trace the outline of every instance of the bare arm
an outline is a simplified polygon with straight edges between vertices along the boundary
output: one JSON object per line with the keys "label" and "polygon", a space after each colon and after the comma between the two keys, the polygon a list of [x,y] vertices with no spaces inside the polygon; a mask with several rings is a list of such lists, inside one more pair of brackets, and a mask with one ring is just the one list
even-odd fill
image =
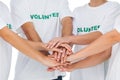
{"label": "bare arm", "polygon": [[23,23],[22,28],[25,34],[29,41],[30,40],[34,41],[38,41],[42,42],[42,41],[35,29],[33,23],[32,22],[28,22],[24,24]]}
{"label": "bare arm", "polygon": [[78,62],[74,63],[69,66],[67,66],[69,67],[65,69],[68,71],[72,71],[77,69],[86,68],[90,67],[95,66],[107,60],[107,58],[108,60],[111,55],[111,49],[104,51],[98,54],[90,56],[86,58],[85,59]]}
{"label": "bare arm", "polygon": [[[32,22],[28,22],[24,24],[23,23],[22,28],[28,40],[30,40],[36,42],[41,42],[42,43],[42,41],[40,37],[36,31]],[[40,45],[37,44],[36,46],[36,43],[32,43],[32,46],[35,48],[39,50],[44,50],[46,51],[41,51],[43,52],[41,53],[45,52],[44,53],[44,54],[48,54],[48,52],[44,49],[46,48],[45,47],[43,48],[44,45],[40,44]]]}
{"label": "bare arm", "polygon": [[72,34],[73,27],[72,22],[72,18],[68,17],[66,17],[62,19],[62,26],[63,24],[62,33],[62,37],[55,38],[49,42],[47,46],[49,47],[47,48],[51,48],[59,46],[59,45],[64,43],[71,44],[75,44],[84,45],[89,44],[93,41],[95,40],[102,35],[102,33],[98,31],[89,33],[88,34],[73,36],[71,36]]}
{"label": "bare arm", "polygon": [[68,36],[72,35],[73,26],[72,22],[72,18],[70,17],[65,17],[64,19],[63,17],[61,24],[62,22],[62,36]]}
{"label": "bare arm", "polygon": [[98,38],[102,35],[102,33],[98,31],[94,32],[92,32],[87,34],[74,36],[71,36],[65,39],[71,39],[69,41],[71,42],[69,43],[75,44],[84,45],[89,44]]}
{"label": "bare arm", "polygon": [[103,51],[109,48],[113,45],[120,41],[120,33],[115,30],[113,30],[105,34],[98,39],[96,40],[85,48],[80,51],[76,52],[78,53],[72,55],[68,57],[68,61],[71,61],[85,57],[87,57],[93,55],[94,55]]}
{"label": "bare arm", "polygon": [[[54,61],[50,59],[46,56],[45,56],[41,53],[34,49],[27,43],[21,38],[16,34],[10,30],[6,27],[2,28],[4,29],[0,29],[0,36],[6,41],[16,48],[22,52],[26,55],[44,64],[44,65],[51,66],[56,66],[56,64],[59,64]],[[49,60],[48,61],[48,62],[45,61]]]}
{"label": "bare arm", "polygon": [[61,44],[73,44],[84,45],[89,44],[98,38],[102,35],[102,33],[98,31],[94,32],[92,32],[87,34],[74,36],[68,36],[60,38],[56,38],[49,42],[48,46],[47,44],[48,48],[50,47],[53,48],[51,47],[56,47],[60,45]]}
{"label": "bare arm", "polygon": [[47,48],[46,49],[45,43],[32,41],[24,39],[30,46],[37,50],[46,50]]}

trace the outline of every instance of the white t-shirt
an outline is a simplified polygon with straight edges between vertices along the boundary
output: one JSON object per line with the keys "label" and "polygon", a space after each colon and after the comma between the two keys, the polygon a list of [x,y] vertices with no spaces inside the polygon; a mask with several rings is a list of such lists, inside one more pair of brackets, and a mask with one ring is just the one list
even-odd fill
{"label": "white t-shirt", "polygon": [[[97,7],[91,7],[87,4],[81,7],[76,8],[73,13],[74,15],[74,34],[79,35],[87,34],[88,33],[92,32],[99,31],[103,33],[105,33],[111,30],[113,27],[115,19],[118,15],[119,14],[120,6],[118,3],[114,2],[108,2],[104,3],[104,4]],[[74,70],[71,74],[71,79],[69,80],[104,80],[104,73],[105,75],[104,67],[104,63],[103,63],[101,64],[100,64],[96,66],[83,69],[79,69],[75,71]],[[75,48],[75,52],[80,50],[82,48],[86,46],[87,45],[76,45]]]}
{"label": "white t-shirt", "polygon": [[0,29],[1,29],[6,26],[6,23],[2,20],[4,19],[0,19]]}
{"label": "white t-shirt", "polygon": [[[8,76],[9,74],[11,61],[12,51],[12,47],[0,37],[0,80],[8,80]],[[11,24],[11,20],[9,11],[6,5],[1,2],[0,3],[0,29],[4,28],[5,26],[9,26],[7,27],[11,29],[12,28]]]}
{"label": "white t-shirt", "polygon": [[[112,48],[112,56],[111,54],[110,62],[107,75],[106,80],[120,80],[120,75],[119,77],[120,73],[120,43],[115,44]],[[120,31],[120,15],[119,15],[116,20],[114,27],[114,29],[116,29],[119,33]]]}
{"label": "white t-shirt", "polygon": [[[14,24],[17,28],[18,27],[17,31],[20,33],[22,33],[21,29],[20,31],[20,26],[24,24],[26,22],[32,21],[34,25],[37,32],[41,38],[43,42],[47,42],[53,38],[56,37],[61,36],[61,28],[62,28],[60,20],[61,21],[64,17],[71,16],[72,16],[70,11],[68,7],[68,3],[67,0],[12,0],[11,4],[11,8]],[[16,73],[15,80],[50,80],[52,78],[57,78],[58,75],[62,75],[62,73],[56,72],[48,72],[46,71],[47,67],[38,62],[33,60],[29,58],[24,55],[20,54],[18,57],[16,68]],[[23,35],[24,37],[24,34]]]}

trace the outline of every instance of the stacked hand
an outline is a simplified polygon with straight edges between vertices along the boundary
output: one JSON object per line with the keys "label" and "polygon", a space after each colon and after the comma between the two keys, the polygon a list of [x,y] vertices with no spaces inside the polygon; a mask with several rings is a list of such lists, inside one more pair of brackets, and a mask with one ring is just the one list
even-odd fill
{"label": "stacked hand", "polygon": [[72,49],[70,45],[69,46],[70,42],[69,39],[63,38],[56,38],[52,40],[46,45],[46,47],[47,49],[53,52],[51,53],[53,54],[47,56],[52,60],[57,61],[55,62],[60,63],[52,67],[50,67],[49,66],[48,71],[60,70],[61,71],[71,71],[71,66],[72,68],[71,63],[72,62],[67,61],[68,55],[69,57],[72,53],[72,50],[70,49]]}

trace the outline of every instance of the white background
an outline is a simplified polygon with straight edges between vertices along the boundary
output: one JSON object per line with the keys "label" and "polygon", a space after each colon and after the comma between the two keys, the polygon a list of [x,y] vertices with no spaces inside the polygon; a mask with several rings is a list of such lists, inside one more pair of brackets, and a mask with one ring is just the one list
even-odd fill
{"label": "white background", "polygon": [[[85,5],[84,4],[89,2],[89,0],[68,0],[69,2],[70,9],[73,11],[74,9],[75,8],[79,6]],[[9,78],[9,80],[13,80],[14,76],[14,73],[15,63],[17,56],[17,52],[14,48],[13,50],[13,54],[12,58],[13,56],[12,63],[11,70]],[[9,7],[10,0],[0,0],[1,1],[3,2]],[[69,80],[69,74],[63,79],[65,80]],[[110,0],[112,1],[116,1],[120,3],[120,0]]]}

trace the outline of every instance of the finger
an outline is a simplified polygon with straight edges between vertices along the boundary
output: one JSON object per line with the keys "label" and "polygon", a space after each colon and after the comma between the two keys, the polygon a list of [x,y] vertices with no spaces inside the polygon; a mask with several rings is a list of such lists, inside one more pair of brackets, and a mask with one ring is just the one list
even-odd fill
{"label": "finger", "polygon": [[56,47],[56,48],[60,46],[61,44],[62,43],[58,42],[55,47]]}
{"label": "finger", "polygon": [[61,61],[60,61],[62,65],[64,62],[64,57],[61,57]]}
{"label": "finger", "polygon": [[61,57],[61,54],[63,53],[58,53],[57,60],[58,61],[60,61]]}
{"label": "finger", "polygon": [[64,58],[64,63],[66,63],[67,57],[67,55],[65,55]]}
{"label": "finger", "polygon": [[54,55],[54,57],[56,60],[57,61],[58,52],[55,52]]}
{"label": "finger", "polygon": [[48,55],[48,56],[50,59],[55,60],[54,55]]}
{"label": "finger", "polygon": [[47,48],[49,48],[50,50],[50,48],[53,43],[54,42],[50,41],[47,46]]}
{"label": "finger", "polygon": [[50,49],[50,51],[61,52],[59,53],[64,52],[62,50],[57,48],[52,48],[54,49]]}
{"label": "finger", "polygon": [[64,62],[64,58],[66,54],[66,49],[63,48],[63,53],[61,55],[61,64],[65,63]]}
{"label": "finger", "polygon": [[65,48],[69,51],[72,52],[72,50],[71,46],[70,46],[67,44],[61,44],[60,46]]}
{"label": "finger", "polygon": [[58,70],[63,71],[64,66],[63,68],[63,66],[58,66],[61,68]]}
{"label": "finger", "polygon": [[64,47],[63,49],[62,52],[63,50],[62,57],[63,58],[64,58],[66,54],[66,49]]}
{"label": "finger", "polygon": [[66,66],[69,66],[73,64],[70,62],[66,62]]}
{"label": "finger", "polygon": [[51,48],[57,47],[55,46],[59,44],[58,42],[60,41],[53,41],[53,42],[50,47]]}
{"label": "finger", "polygon": [[48,68],[47,71],[50,72],[54,71],[56,69],[52,68]]}
{"label": "finger", "polygon": [[67,56],[69,56],[74,53],[72,52],[71,52],[67,50],[66,51]]}
{"label": "finger", "polygon": [[60,70],[60,66],[56,66],[56,70]]}
{"label": "finger", "polygon": [[56,44],[56,40],[52,40],[48,42],[47,47],[48,48],[49,48],[54,44]]}

